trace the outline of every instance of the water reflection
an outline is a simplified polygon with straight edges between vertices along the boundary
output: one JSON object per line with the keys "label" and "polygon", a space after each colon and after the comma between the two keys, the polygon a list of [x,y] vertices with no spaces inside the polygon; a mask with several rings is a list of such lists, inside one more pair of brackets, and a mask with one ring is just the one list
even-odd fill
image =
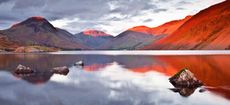
{"label": "water reflection", "polygon": [[[0,91],[0,102],[6,102],[6,98],[10,100],[9,97],[3,97],[3,93],[8,94],[12,93],[22,96],[28,97],[32,94],[28,94],[29,90],[40,91],[45,94],[36,93],[39,99],[44,95],[45,97],[52,96],[53,98],[48,101],[38,101],[38,103],[50,103],[50,105],[54,104],[53,101],[56,101],[55,105],[72,105],[77,103],[83,105],[88,105],[92,104],[99,105],[131,105],[136,104],[140,105],[157,104],[163,105],[164,104],[181,104],[185,103],[210,105],[221,104],[226,105],[230,102],[219,96],[222,96],[229,100],[230,98],[230,72],[226,69],[230,68],[229,61],[230,63],[230,56],[120,56],[98,55],[57,55],[35,54],[30,54],[26,55],[0,55],[0,70],[10,72],[17,78],[15,80],[8,75],[4,80],[1,80],[1,88],[6,87],[13,90]],[[184,67],[188,68],[195,74],[197,78],[203,81],[208,91],[204,93],[200,93],[195,89],[175,88],[168,82],[168,78],[179,70]],[[28,66],[37,71],[36,73],[29,75],[19,75],[13,74],[13,71],[18,64]],[[69,74],[66,76],[55,74],[48,72],[54,67],[59,67],[62,66],[68,66],[70,70]],[[79,67],[73,66],[74,63],[81,60],[84,61],[84,67]],[[22,85],[29,89],[24,91],[17,89]],[[31,84],[42,84],[42,87],[38,87]],[[188,99],[181,98],[178,94],[188,97]],[[27,81],[29,84],[23,82],[21,79]],[[215,102],[215,98],[219,100],[219,103]],[[12,83],[17,83],[17,85],[9,85]],[[209,100],[213,98],[213,102]],[[172,91],[169,91],[170,87]],[[11,104],[13,102],[7,102]],[[22,103],[17,105],[23,105]],[[171,92],[173,91],[178,93]]]}
{"label": "water reflection", "polygon": [[178,93],[182,96],[187,97],[193,94],[197,88],[170,88],[170,90],[172,90],[174,92]]}
{"label": "water reflection", "polygon": [[42,84],[50,80],[50,79],[53,74],[54,73],[52,73],[48,71],[38,71],[38,72],[27,74],[20,74],[12,73],[16,78],[20,78],[34,84]]}
{"label": "water reflection", "polygon": [[[203,81],[205,85],[208,89],[209,90],[217,94],[219,94],[229,99],[230,99],[230,75],[230,71],[227,69],[230,68],[229,61],[230,63],[230,56],[176,56],[164,56],[159,59],[167,65],[166,67],[170,67],[170,70],[175,71],[176,71],[184,67],[188,67],[196,76],[199,80]],[[186,62],[185,60],[186,58]]]}

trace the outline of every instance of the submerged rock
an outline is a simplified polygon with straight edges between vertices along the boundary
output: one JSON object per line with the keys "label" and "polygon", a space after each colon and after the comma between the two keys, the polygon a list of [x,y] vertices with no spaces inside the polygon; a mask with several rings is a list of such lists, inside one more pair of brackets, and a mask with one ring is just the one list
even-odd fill
{"label": "submerged rock", "polygon": [[198,87],[203,85],[203,83],[195,77],[193,73],[187,69],[183,69],[170,78],[169,79],[170,83],[174,85],[176,87],[185,87],[183,88],[187,87],[191,87],[190,88],[194,87]]}
{"label": "submerged rock", "polygon": [[51,77],[51,76],[54,74],[49,71],[43,70],[45,71],[41,70],[41,71],[37,71],[33,73],[27,74],[19,74],[13,73],[13,75],[17,78],[23,79],[24,80],[30,83],[35,84],[43,84],[48,81],[49,81]]}
{"label": "submerged rock", "polygon": [[182,96],[184,97],[188,97],[188,96],[192,95],[197,88],[170,88],[170,90],[172,90],[174,92],[178,93]]}
{"label": "submerged rock", "polygon": [[84,66],[84,65],[83,61],[79,61],[74,64],[76,66]]}
{"label": "submerged rock", "polygon": [[66,75],[70,72],[69,71],[68,67],[64,66],[62,67],[56,67],[51,70],[52,74],[53,73],[59,74]]}
{"label": "submerged rock", "polygon": [[202,88],[198,91],[201,93],[205,92],[206,91],[208,90],[204,88]]}
{"label": "submerged rock", "polygon": [[15,70],[14,72],[17,74],[28,74],[36,72],[29,67],[24,66],[20,64],[19,64]]}

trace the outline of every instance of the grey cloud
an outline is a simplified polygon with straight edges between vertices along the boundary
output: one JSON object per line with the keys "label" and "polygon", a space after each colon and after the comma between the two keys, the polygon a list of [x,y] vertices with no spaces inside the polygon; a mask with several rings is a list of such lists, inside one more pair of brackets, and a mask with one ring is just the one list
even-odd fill
{"label": "grey cloud", "polygon": [[[82,20],[95,20],[95,21],[105,16],[110,14],[117,13],[124,15],[127,18],[134,16],[140,15],[143,10],[146,10],[156,8],[156,5],[150,4],[151,0],[148,0],[144,2],[141,0],[67,0],[69,1],[63,0],[15,0],[17,1],[12,1],[11,6],[6,7],[2,6],[0,7],[3,8],[10,8],[4,11],[0,9],[1,13],[5,12],[5,15],[14,16],[10,18],[1,18],[4,20],[20,19],[24,19],[30,17],[30,16],[39,15],[43,16],[49,20],[55,20],[65,18],[76,18],[76,17]],[[107,3],[114,2],[118,5],[118,9],[110,10],[109,4]],[[1,2],[7,2],[10,0],[3,0]]]}
{"label": "grey cloud", "polygon": [[181,5],[191,4],[191,2],[187,1],[181,1],[177,3],[176,6],[183,6]]}
{"label": "grey cloud", "polygon": [[106,20],[111,21],[119,21],[123,19],[125,18],[123,18],[113,17]]}
{"label": "grey cloud", "polygon": [[134,16],[138,15],[144,10],[154,9],[158,7],[154,4],[152,4],[151,0],[147,0],[144,2],[141,0],[112,0],[117,2],[114,3],[114,5],[117,5],[117,8],[113,10],[110,11],[113,13],[128,14],[132,16]]}
{"label": "grey cloud", "polygon": [[160,0],[157,2],[168,2],[172,0],[170,0]]}
{"label": "grey cloud", "polygon": [[177,7],[179,8],[175,8],[178,10],[185,10],[185,8]]}
{"label": "grey cloud", "polygon": [[0,3],[0,4],[5,3],[10,1],[12,0],[1,0]]}
{"label": "grey cloud", "polygon": [[154,9],[153,11],[156,13],[167,11],[167,9],[162,9],[158,8],[160,9]]}
{"label": "grey cloud", "polygon": [[154,20],[152,19],[147,19],[142,22],[152,22]]}
{"label": "grey cloud", "polygon": [[42,6],[43,8],[44,4],[45,6],[46,0],[17,0],[15,3],[14,7],[12,8],[15,9],[26,9],[32,7],[32,8],[36,8],[41,9]]}
{"label": "grey cloud", "polygon": [[105,1],[101,0],[96,0],[98,1],[92,0],[84,0],[78,1],[74,0],[70,0],[67,2],[63,0],[49,0],[47,3],[47,5],[43,11],[49,14],[55,15],[57,17],[61,17],[59,16],[70,18],[74,16],[75,17],[77,17],[81,19],[87,19],[92,20],[97,19],[103,15],[107,13],[108,13],[109,7]]}
{"label": "grey cloud", "polygon": [[18,18],[11,15],[6,15],[5,13],[1,13],[3,14],[0,14],[0,20],[9,21],[19,20],[18,19]]}

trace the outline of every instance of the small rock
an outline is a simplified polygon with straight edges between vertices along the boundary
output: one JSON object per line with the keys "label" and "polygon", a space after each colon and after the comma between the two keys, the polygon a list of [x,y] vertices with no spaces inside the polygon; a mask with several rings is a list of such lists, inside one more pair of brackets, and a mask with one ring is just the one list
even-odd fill
{"label": "small rock", "polygon": [[59,74],[66,75],[70,72],[69,71],[68,67],[64,66],[62,67],[56,67],[51,70],[51,72]]}
{"label": "small rock", "polygon": [[197,88],[170,88],[170,90],[176,93],[179,93],[181,96],[186,97],[187,97],[193,94],[196,89]]}
{"label": "small rock", "polygon": [[83,61],[79,61],[74,64],[76,66],[84,66],[84,65]]}
{"label": "small rock", "polygon": [[208,90],[204,88],[202,88],[198,91],[201,93],[205,92],[206,91]]}
{"label": "small rock", "polygon": [[30,67],[22,66],[24,65],[19,64],[15,70],[14,72],[17,74],[27,74],[34,73],[34,69],[33,71]]}
{"label": "small rock", "polygon": [[199,87],[203,85],[203,83],[195,77],[193,73],[187,69],[183,69],[170,78],[169,79],[170,83],[171,83],[176,87]]}

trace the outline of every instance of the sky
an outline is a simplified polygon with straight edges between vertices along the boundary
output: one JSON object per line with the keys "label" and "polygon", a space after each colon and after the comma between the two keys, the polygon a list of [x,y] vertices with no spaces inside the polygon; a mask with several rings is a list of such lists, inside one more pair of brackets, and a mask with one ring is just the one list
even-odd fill
{"label": "sky", "polygon": [[188,15],[193,15],[206,8],[217,3],[219,3],[226,0],[0,0],[0,29],[5,29],[9,28],[13,24],[20,22],[30,17],[35,16],[41,16],[45,18],[49,21],[56,27],[64,29],[74,34],[90,29],[100,30],[115,36],[131,27],[142,25],[153,27],[157,26],[169,21],[174,20],[181,19]]}

